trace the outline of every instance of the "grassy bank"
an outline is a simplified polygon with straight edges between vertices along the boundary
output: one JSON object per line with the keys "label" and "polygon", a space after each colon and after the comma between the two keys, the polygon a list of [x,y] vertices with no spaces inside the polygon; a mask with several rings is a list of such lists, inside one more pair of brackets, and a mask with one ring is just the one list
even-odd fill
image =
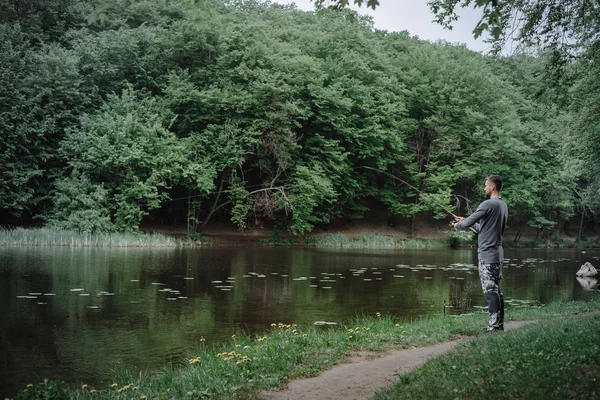
{"label": "grassy bank", "polygon": [[305,240],[305,244],[310,246],[323,247],[356,248],[408,248],[412,249],[429,248],[441,248],[449,246],[449,240],[445,238],[443,239],[397,239],[373,233],[365,233],[359,236],[353,237],[348,236],[341,233],[333,233],[324,235],[308,237]]}
{"label": "grassy bank", "polygon": [[470,340],[451,353],[431,360],[418,370],[400,378],[397,384],[378,392],[374,398],[378,400],[407,399],[473,399],[477,398],[494,399],[520,398],[527,399],[600,399],[600,315],[583,317],[569,317],[545,321],[505,334],[495,334]]}
{"label": "grassy bank", "polygon": [[18,228],[10,230],[4,229],[0,229],[0,245],[7,246],[60,246],[83,247],[176,247],[179,242],[175,239],[161,234],[125,233],[97,234],[87,234],[74,231],[52,228],[41,228],[29,229]]}
{"label": "grassy bank", "polygon": [[[269,332],[259,336],[232,337],[229,343],[215,346],[207,344],[190,350],[186,358],[179,363],[150,373],[122,372],[117,374],[112,384],[100,387],[78,385],[77,389],[63,383],[51,382],[34,385],[19,394],[18,399],[46,398],[42,394],[63,392],[66,398],[86,399],[91,398],[127,399],[138,398],[178,399],[217,398],[255,398],[259,389],[279,388],[291,379],[302,376],[313,375],[336,364],[346,361],[354,351],[382,351],[413,346],[425,346],[452,339],[458,335],[480,335],[487,318],[484,312],[460,317],[439,316],[411,321],[398,320],[390,316],[377,315],[358,317],[344,324],[317,326],[299,326],[275,322]],[[542,331],[547,323],[556,324],[555,320],[559,317],[600,310],[600,298],[589,302],[561,302],[538,308],[524,309],[508,309],[507,316],[512,320],[537,319],[542,321],[538,326]],[[513,333],[482,337],[482,344],[487,340],[502,341]],[[479,348],[472,346],[463,351],[473,351],[472,357],[480,359]],[[537,339],[534,333],[526,337],[532,347]],[[544,354],[552,356],[552,349],[548,348]],[[584,330],[583,325],[572,332]],[[549,331],[559,333],[560,327]],[[598,318],[594,318],[596,326],[598,332]],[[504,368],[505,364],[495,367]],[[524,386],[527,380],[521,380]]]}

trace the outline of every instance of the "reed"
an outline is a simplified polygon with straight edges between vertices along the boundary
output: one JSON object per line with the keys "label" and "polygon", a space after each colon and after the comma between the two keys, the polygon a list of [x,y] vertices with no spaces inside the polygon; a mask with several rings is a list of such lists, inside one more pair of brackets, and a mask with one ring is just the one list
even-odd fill
{"label": "reed", "polygon": [[305,238],[305,244],[318,247],[358,248],[405,248],[409,249],[436,248],[447,247],[449,242],[445,239],[397,239],[374,233],[364,233],[359,236],[351,237],[341,233],[333,233],[322,235],[309,237]]}
{"label": "reed", "polygon": [[59,246],[82,247],[176,247],[178,243],[177,239],[160,234],[132,233],[104,233],[98,234],[80,233],[75,231],[46,227],[41,228],[29,229],[18,228],[14,229],[0,229],[0,246]]}

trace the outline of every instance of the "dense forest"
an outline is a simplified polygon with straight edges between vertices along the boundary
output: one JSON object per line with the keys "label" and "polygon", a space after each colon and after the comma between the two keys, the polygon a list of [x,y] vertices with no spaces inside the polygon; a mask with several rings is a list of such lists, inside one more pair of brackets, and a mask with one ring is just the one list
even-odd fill
{"label": "dense forest", "polygon": [[[371,20],[350,10],[325,10],[315,13],[258,1],[135,0],[104,8],[101,0],[0,0],[0,216],[3,225],[17,226],[37,222],[87,232],[137,231],[144,221],[162,221],[187,226],[190,232],[201,232],[211,219],[232,220],[240,229],[266,223],[299,236],[337,218],[358,219],[375,203],[395,216],[443,218],[449,208],[466,215],[482,198],[481,182],[490,173],[503,175],[512,228],[534,227],[547,236],[560,231],[570,222],[573,235],[580,226],[597,224],[600,205],[600,44],[596,42],[560,63],[544,47],[531,46],[514,55],[483,55],[446,42],[431,43],[402,33],[375,30]],[[598,16],[589,33],[597,39]]]}

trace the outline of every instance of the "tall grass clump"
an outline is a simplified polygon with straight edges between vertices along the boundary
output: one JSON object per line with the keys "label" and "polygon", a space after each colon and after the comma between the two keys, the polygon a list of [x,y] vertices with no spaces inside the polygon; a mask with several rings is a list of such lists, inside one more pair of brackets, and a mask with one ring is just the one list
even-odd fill
{"label": "tall grass clump", "polygon": [[317,236],[313,236],[305,238],[304,242],[308,245],[320,247],[359,248],[365,248],[369,247],[378,248],[425,248],[444,247],[448,244],[442,239],[396,239],[374,233],[364,233],[359,236],[351,237],[341,233],[333,233]]}
{"label": "tall grass clump", "polygon": [[305,244],[318,247],[360,248],[404,248],[409,249],[436,248],[447,247],[449,242],[445,239],[396,239],[374,233],[364,233],[356,237],[351,237],[341,233],[333,233],[329,234],[308,237],[304,239]]}
{"label": "tall grass clump", "polygon": [[446,239],[427,239],[410,238],[406,239],[400,239],[398,242],[400,247],[408,249],[417,249],[440,248],[448,247],[448,243]]}
{"label": "tall grass clump", "polygon": [[96,234],[82,233],[75,231],[56,228],[45,228],[25,229],[21,228],[9,229],[0,229],[0,245],[7,246],[60,246],[83,247],[177,247],[177,241],[173,238],[160,234],[130,233],[100,233]]}
{"label": "tall grass clump", "polygon": [[381,235],[373,233],[366,233],[356,237],[351,237],[341,233],[332,233],[318,236],[307,237],[305,240],[305,244],[321,247],[346,247],[350,248],[369,247],[399,247],[397,241],[391,238]]}
{"label": "tall grass clump", "polygon": [[[519,396],[517,390],[519,386],[525,394],[531,381],[527,378],[537,379],[545,373],[553,377],[565,370],[569,373],[576,371],[565,363],[559,367],[562,358],[580,370],[584,377],[597,372],[599,339],[598,317],[582,316],[583,322],[578,319],[565,319],[564,315],[574,315],[600,309],[600,298],[589,302],[562,302],[535,310],[536,316],[545,318],[522,335],[507,332],[496,335],[482,335],[482,327],[488,322],[486,313],[466,315],[460,317],[436,316],[409,321],[381,314],[359,316],[349,321],[330,324],[299,326],[292,323],[274,322],[268,331],[256,336],[234,335],[229,343],[213,345],[202,342],[200,346],[189,349],[187,356],[180,361],[153,372],[119,371],[112,382],[95,387],[87,384],[72,387],[67,398],[88,399],[176,398],[181,399],[219,398],[236,399],[256,398],[260,390],[281,388],[290,380],[298,377],[315,375],[331,366],[347,361],[351,355],[359,351],[381,352],[388,350],[430,345],[465,335],[477,335],[481,338],[463,347],[465,353],[463,361],[441,361],[428,372],[414,374],[403,384],[415,382],[417,398],[450,398],[487,398],[477,391],[482,388],[493,392],[492,398],[501,398],[505,386],[513,389],[514,398],[546,398],[542,396],[535,397]],[[43,383],[26,389],[20,393],[20,399],[37,399],[41,390],[49,386]],[[507,381],[521,365],[529,369],[528,359],[536,360],[532,372],[516,375],[518,379]],[[383,398],[414,398],[410,390],[400,388],[402,394],[382,394]],[[442,382],[434,384],[435,390],[425,391],[438,377]],[[572,392],[581,395],[589,385]],[[544,371],[543,362],[553,357],[548,363],[548,371]],[[463,390],[463,385],[467,390],[458,394],[453,389]],[[476,382],[468,382],[473,377],[477,377]],[[563,391],[565,398],[573,398]],[[562,345],[562,341],[568,343],[568,348]],[[496,374],[504,380],[495,380]],[[574,346],[586,346],[579,350]]]}

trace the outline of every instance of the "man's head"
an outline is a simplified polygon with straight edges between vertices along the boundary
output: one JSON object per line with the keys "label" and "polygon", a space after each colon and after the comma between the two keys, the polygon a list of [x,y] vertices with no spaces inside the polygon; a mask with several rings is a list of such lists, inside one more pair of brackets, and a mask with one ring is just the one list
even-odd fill
{"label": "man's head", "polygon": [[487,198],[491,198],[494,194],[498,197],[502,189],[503,184],[502,179],[499,175],[490,175],[486,177],[485,186],[485,191]]}

